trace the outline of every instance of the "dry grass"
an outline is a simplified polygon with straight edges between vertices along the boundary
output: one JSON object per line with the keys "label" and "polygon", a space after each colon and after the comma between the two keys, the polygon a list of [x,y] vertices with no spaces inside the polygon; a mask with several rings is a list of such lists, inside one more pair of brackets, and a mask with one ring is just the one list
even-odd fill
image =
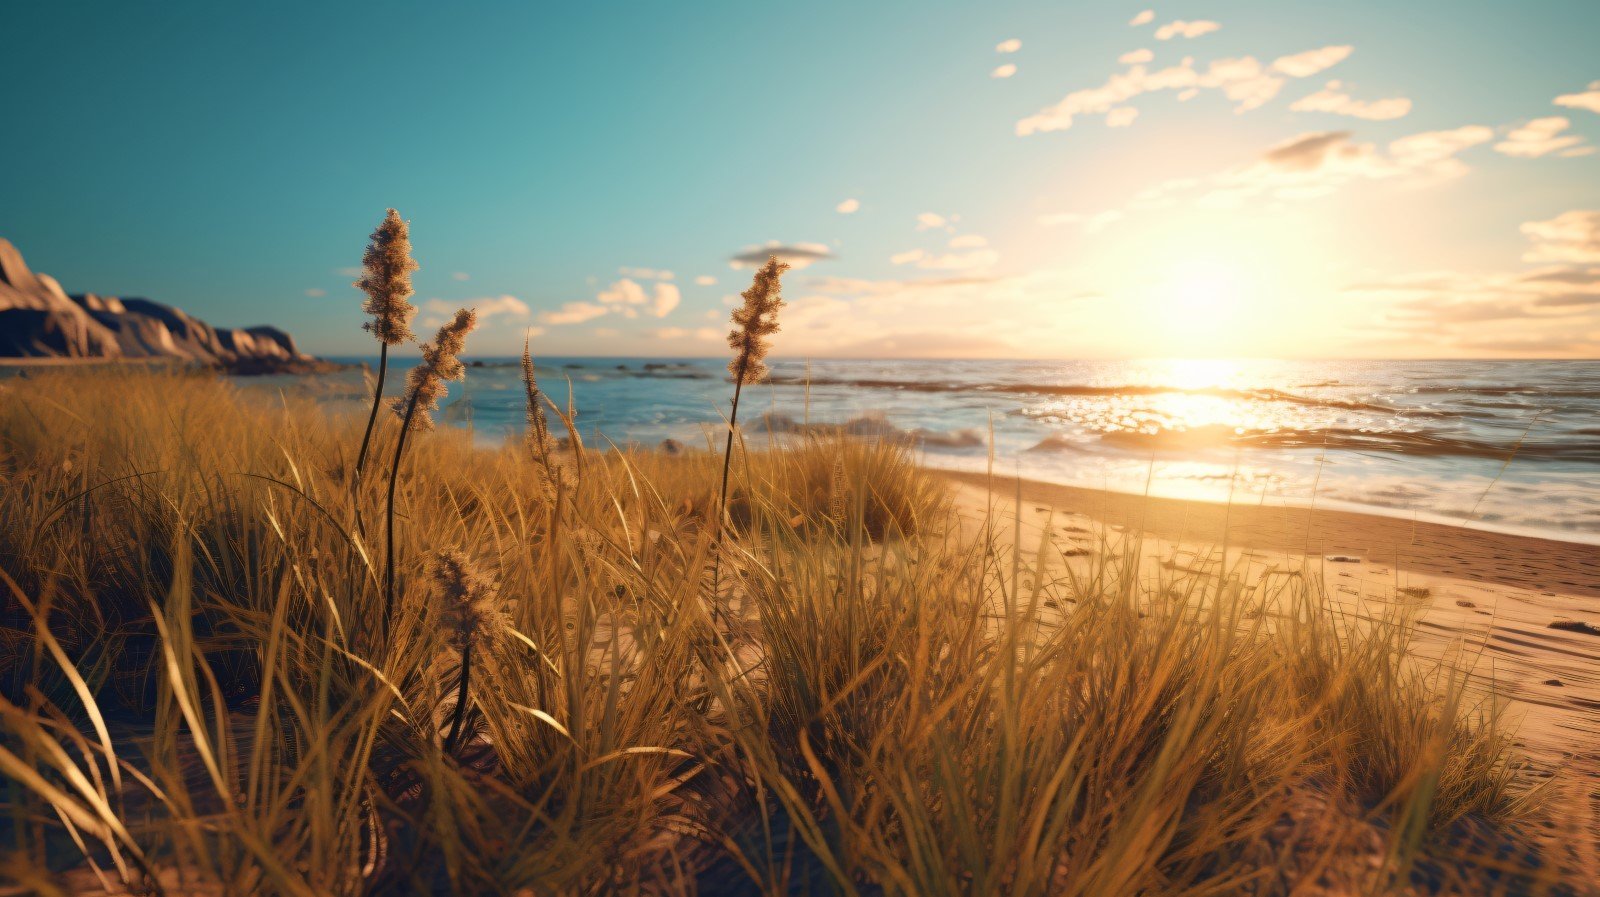
{"label": "dry grass", "polygon": [[[107,890],[244,894],[1255,894],[1391,892],[1435,868],[1465,819],[1505,832],[1526,800],[1493,707],[1466,703],[1460,676],[1407,655],[1409,620],[1339,617],[1309,576],[1254,582],[1175,571],[1144,581],[1128,548],[1109,544],[1085,560],[1012,549],[994,527],[963,528],[902,447],[829,438],[735,456],[721,583],[709,582],[721,457],[609,451],[572,459],[556,487],[524,445],[477,451],[460,432],[414,433],[396,489],[396,614],[386,647],[376,636],[385,574],[373,543],[387,482],[351,478],[363,420],[330,419],[315,407],[242,395],[221,378],[117,371],[114,375],[62,372],[0,386],[0,585],[6,597],[0,648],[0,876],[42,893],[100,878]],[[459,625],[430,574],[441,550],[469,559],[501,602],[475,623],[469,692],[461,684]],[[400,427],[385,414],[373,438],[376,458],[391,453]],[[458,750],[445,751],[459,693],[469,693]]]}

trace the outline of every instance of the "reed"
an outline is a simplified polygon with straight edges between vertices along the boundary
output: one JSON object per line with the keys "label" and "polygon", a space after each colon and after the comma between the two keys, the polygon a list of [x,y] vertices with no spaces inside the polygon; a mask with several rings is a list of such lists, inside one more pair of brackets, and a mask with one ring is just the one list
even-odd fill
{"label": "reed", "polygon": [[464,379],[466,370],[459,358],[467,335],[476,324],[475,312],[460,308],[450,321],[441,326],[433,343],[421,345],[422,361],[408,373],[408,384],[405,393],[393,401],[392,409],[402,419],[395,445],[385,506],[385,525],[384,606],[380,629],[383,638],[387,639],[394,608],[394,525],[396,493],[408,435],[414,431],[427,431],[433,428],[432,412],[438,408],[438,400],[446,394],[448,381]]}
{"label": "reed", "polygon": [[781,273],[790,267],[772,255],[755,273],[751,287],[742,293],[743,303],[731,313],[734,329],[729,332],[728,342],[735,354],[728,367],[734,386],[729,415],[716,512],[711,589],[713,609],[721,608],[717,593],[720,587],[720,551],[727,510],[728,487],[736,434],[739,404],[743,386],[764,379],[767,374],[765,358],[770,349],[769,337],[779,329],[777,314],[784,304],[781,299]]}
{"label": "reed", "polygon": [[368,295],[363,309],[372,318],[362,326],[376,338],[380,346],[380,359],[372,403],[353,473],[353,482],[357,484],[363,471],[380,405],[387,372],[389,347],[410,341],[415,337],[409,326],[416,309],[408,301],[413,292],[411,275],[419,267],[412,257],[408,225],[394,208],[389,208],[384,220],[373,232],[363,256],[363,274],[353,285]]}

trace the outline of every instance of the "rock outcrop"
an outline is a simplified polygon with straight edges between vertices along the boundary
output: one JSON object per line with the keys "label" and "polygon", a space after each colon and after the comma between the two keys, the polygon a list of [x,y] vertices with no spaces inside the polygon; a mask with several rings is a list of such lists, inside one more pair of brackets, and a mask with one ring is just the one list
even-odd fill
{"label": "rock outcrop", "polygon": [[0,237],[0,357],[92,359],[164,359],[224,368],[237,373],[266,373],[316,369],[327,364],[299,352],[289,334],[274,327],[260,326],[238,329],[217,328],[186,314],[182,310],[146,299],[103,296],[91,293],[67,295],[52,277],[30,271],[17,249],[8,241]]}

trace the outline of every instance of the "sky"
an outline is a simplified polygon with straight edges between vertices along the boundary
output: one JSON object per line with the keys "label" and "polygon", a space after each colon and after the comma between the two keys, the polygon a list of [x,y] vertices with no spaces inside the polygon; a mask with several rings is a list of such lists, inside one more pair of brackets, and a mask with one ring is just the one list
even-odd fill
{"label": "sky", "polygon": [[0,233],[70,291],[156,298],[220,326],[278,324],[318,355],[373,355],[353,281],[367,237],[391,205],[412,223],[420,333],[467,305],[481,315],[468,354],[512,355],[530,333],[538,355],[705,356],[723,354],[729,308],[769,251],[790,262],[776,355],[792,357],[1600,357],[1600,4],[1589,0],[1347,0],[1343,2],[898,2],[555,4],[501,3],[109,3],[9,1],[0,70]]}

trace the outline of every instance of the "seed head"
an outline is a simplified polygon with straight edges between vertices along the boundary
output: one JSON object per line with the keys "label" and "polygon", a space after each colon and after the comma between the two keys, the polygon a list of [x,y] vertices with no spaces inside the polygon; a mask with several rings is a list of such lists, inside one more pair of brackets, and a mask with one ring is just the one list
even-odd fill
{"label": "seed head", "polygon": [[498,590],[492,578],[478,570],[463,552],[453,549],[437,551],[434,560],[432,574],[440,598],[445,626],[449,627],[452,644],[459,649],[463,649],[482,636],[487,625],[498,616]]}
{"label": "seed head", "polygon": [[735,326],[728,336],[729,346],[735,350],[735,356],[728,366],[737,383],[744,384],[758,382],[766,377],[767,368],[763,360],[769,350],[767,337],[779,329],[776,318],[778,310],[782,308],[780,274],[791,266],[772,256],[756,273],[751,287],[742,293],[744,304],[733,311],[732,320]]}
{"label": "seed head", "polygon": [[387,209],[386,218],[373,232],[363,257],[364,274],[353,285],[369,295],[363,309],[373,318],[362,326],[384,344],[393,345],[414,339],[409,323],[417,310],[407,301],[413,292],[410,274],[419,267],[412,257],[407,224],[395,209]]}
{"label": "seed head", "polygon": [[404,418],[411,403],[415,402],[411,423],[411,430],[424,431],[433,428],[431,412],[438,408],[438,400],[448,392],[444,381],[465,379],[465,368],[458,356],[464,348],[465,336],[475,327],[475,311],[460,308],[451,321],[440,328],[433,343],[421,345],[422,362],[408,372],[406,393],[392,401],[392,407],[396,414]]}
{"label": "seed head", "polygon": [[553,474],[551,457],[555,450],[555,444],[550,435],[542,397],[535,378],[535,371],[531,356],[529,339],[525,337],[525,345],[521,361],[526,395],[526,415],[528,426],[528,443],[533,456],[543,465],[547,478]]}

